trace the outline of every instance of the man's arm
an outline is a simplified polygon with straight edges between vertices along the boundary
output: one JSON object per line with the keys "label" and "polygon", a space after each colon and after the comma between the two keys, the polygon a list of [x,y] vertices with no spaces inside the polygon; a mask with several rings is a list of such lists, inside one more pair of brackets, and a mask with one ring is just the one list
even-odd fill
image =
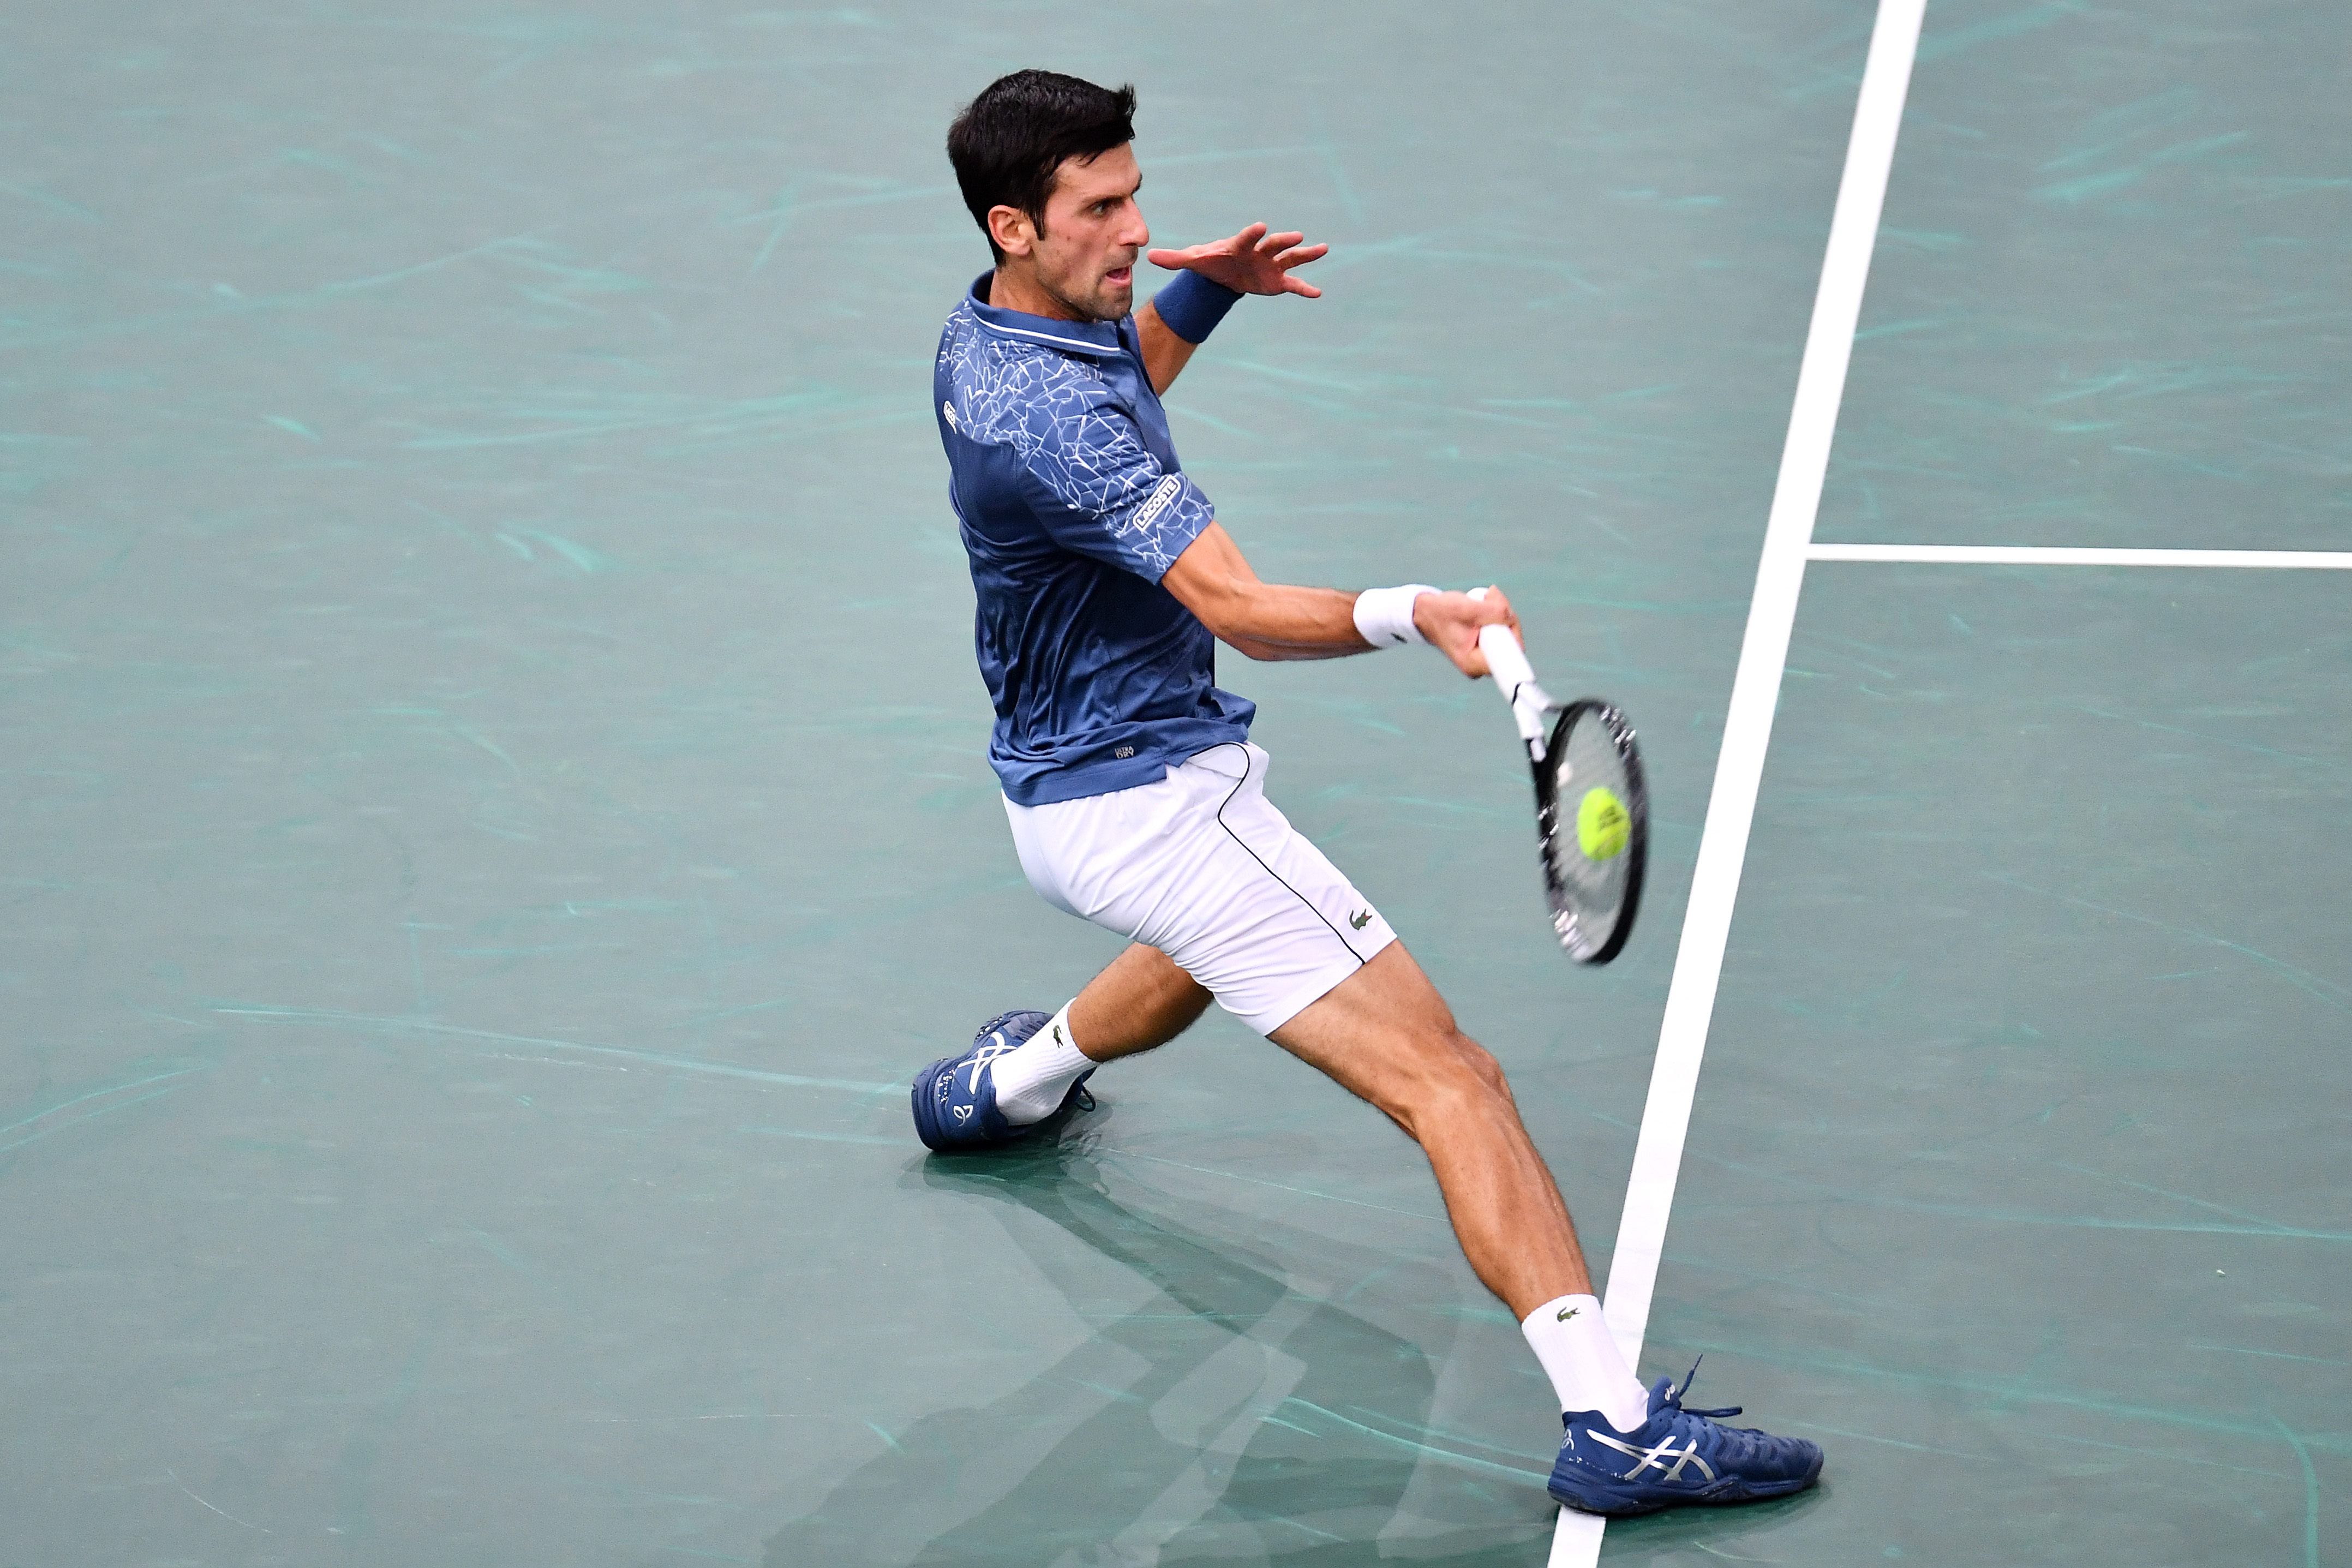
{"label": "man's arm", "polygon": [[[1266,584],[1259,580],[1232,538],[1213,521],[1181,552],[1160,583],[1219,638],[1254,660],[1290,660],[1339,658],[1372,650],[1354,624],[1355,594],[1333,590]],[[1421,595],[1413,605],[1413,624],[1426,640],[1441,649],[1465,675],[1476,679],[1489,672],[1476,637],[1481,626],[1500,622],[1518,634],[1518,622],[1500,589],[1490,589],[1482,600],[1460,593],[1433,592]]]}
{"label": "man's arm", "polygon": [[1148,301],[1136,313],[1136,321],[1147,376],[1155,393],[1164,394],[1200,345],[1181,337],[1161,320],[1155,303]]}
{"label": "man's arm", "polygon": [[[1239,294],[1279,295],[1288,293],[1319,299],[1320,289],[1289,276],[1291,269],[1320,258],[1328,251],[1328,244],[1304,245],[1302,232],[1269,233],[1265,225],[1258,222],[1227,239],[1179,250],[1153,249],[1146,253],[1150,263],[1164,269],[1189,271]],[[1148,302],[1135,313],[1146,371],[1155,393],[1164,394],[1197,348],[1201,338],[1187,339],[1162,320],[1155,305]]]}

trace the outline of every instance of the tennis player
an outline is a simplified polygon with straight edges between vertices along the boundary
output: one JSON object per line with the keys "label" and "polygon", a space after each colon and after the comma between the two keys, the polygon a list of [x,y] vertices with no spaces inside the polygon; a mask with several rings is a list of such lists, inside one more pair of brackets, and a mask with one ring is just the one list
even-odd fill
{"label": "tennis player", "polygon": [[[1214,684],[1217,640],[1255,659],[1330,658],[1425,643],[1474,679],[1486,674],[1479,627],[1517,622],[1507,600],[1409,584],[1353,593],[1262,583],[1177,458],[1160,397],[1243,294],[1319,296],[1296,271],[1328,249],[1256,223],[1214,244],[1149,251],[1132,129],[1135,93],[1030,69],[997,79],[961,113],[947,142],[961,193],[995,258],[946,320],[932,397],[977,596],[976,654],[997,715],[990,749],[1024,872],[1048,903],[1127,937],[1132,945],[1056,1013],[1011,1012],[984,1023],[971,1048],[925,1068],[911,1091],[918,1134],[939,1152],[999,1146],[1089,1100],[1083,1085],[1100,1066],[1167,1044],[1215,1003],[1385,1113],[1426,1152],[1471,1267],[1513,1310],[1558,1393],[1566,1432],[1549,1489],[1567,1506],[1609,1515],[1783,1496],[1812,1484],[1823,1462],[1814,1444],[1719,1425],[1664,1378],[1646,1390],[1624,1363],[1604,1324],[1570,1218],[1494,1057],[1468,1037],[1377,909],[1266,798],[1267,754],[1247,739],[1255,704]],[[1139,309],[1133,270],[1145,258],[1177,277]]]}

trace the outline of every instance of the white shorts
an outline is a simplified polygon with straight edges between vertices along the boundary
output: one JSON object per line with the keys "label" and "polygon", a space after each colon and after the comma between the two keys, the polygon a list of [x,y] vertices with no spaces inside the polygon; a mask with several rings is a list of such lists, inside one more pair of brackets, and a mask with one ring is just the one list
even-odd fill
{"label": "white shorts", "polygon": [[1353,973],[1396,936],[1376,910],[1264,795],[1268,753],[1246,742],[1221,744],[1168,769],[1163,781],[1109,794],[1031,807],[1005,801],[1019,858],[1032,887],[1055,906],[1161,952],[1213,993],[1219,1004],[1260,1034],[1270,1034]]}

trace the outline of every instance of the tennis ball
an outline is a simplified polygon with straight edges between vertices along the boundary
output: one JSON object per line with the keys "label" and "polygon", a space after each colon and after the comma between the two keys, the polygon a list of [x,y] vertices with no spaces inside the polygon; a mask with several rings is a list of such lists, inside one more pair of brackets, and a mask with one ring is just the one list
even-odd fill
{"label": "tennis ball", "polygon": [[1606,787],[1596,787],[1585,793],[1577,811],[1577,832],[1579,845],[1586,858],[1597,861],[1611,859],[1623,851],[1630,837],[1630,817],[1621,799]]}

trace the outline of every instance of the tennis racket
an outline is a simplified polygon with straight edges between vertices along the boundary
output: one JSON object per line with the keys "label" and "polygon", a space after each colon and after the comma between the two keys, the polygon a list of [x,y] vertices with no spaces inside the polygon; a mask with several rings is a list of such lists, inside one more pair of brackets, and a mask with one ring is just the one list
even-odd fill
{"label": "tennis racket", "polygon": [[1620,953],[1635,922],[1645,870],[1647,814],[1644,775],[1633,730],[1618,708],[1596,698],[1559,703],[1542,691],[1518,639],[1503,625],[1482,627],[1479,643],[1527,747],[1534,776],[1540,861],[1555,932],[1569,957],[1582,963],[1606,963]]}

